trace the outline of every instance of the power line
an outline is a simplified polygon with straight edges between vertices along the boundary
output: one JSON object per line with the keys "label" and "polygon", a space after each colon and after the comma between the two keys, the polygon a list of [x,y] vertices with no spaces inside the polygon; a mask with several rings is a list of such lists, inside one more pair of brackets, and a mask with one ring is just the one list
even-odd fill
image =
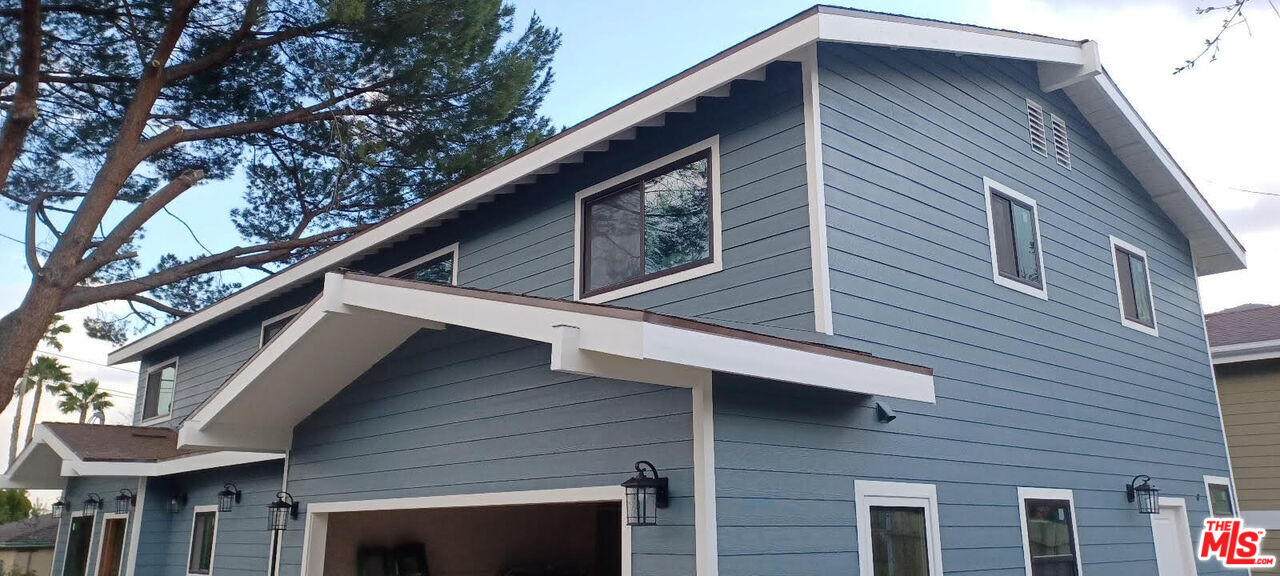
{"label": "power line", "polygon": [[55,352],[47,351],[37,350],[37,354],[54,356],[70,360],[87,363],[93,365],[137,375],[135,371],[104,364],[97,362],[67,355]]}

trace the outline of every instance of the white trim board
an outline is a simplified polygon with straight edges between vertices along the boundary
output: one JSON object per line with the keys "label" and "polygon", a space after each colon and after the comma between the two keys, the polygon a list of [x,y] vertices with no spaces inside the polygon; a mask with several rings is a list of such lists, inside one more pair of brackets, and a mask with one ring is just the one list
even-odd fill
{"label": "white trim board", "polygon": [[127,556],[124,560],[123,569],[124,576],[134,576],[137,556],[137,551],[140,540],[141,526],[141,520],[143,516],[148,482],[146,477],[139,477],[137,481],[137,487],[135,491],[137,502],[130,513],[140,521],[130,523],[129,527]]}
{"label": "white trim board", "polygon": [[[1138,247],[1111,234],[1110,239],[1110,248],[1119,314],[1122,325],[1129,328],[1157,337],[1159,336],[1159,325],[1157,309],[1157,303],[1151,280],[1152,273],[1151,262],[1145,250]],[[1125,315],[1122,291],[1122,282],[1118,266],[1117,247],[1142,258],[1146,274],[1148,296],[1151,304],[1152,326],[1147,326],[1141,323],[1129,319]]]}
{"label": "white trim board", "polygon": [[930,484],[854,480],[859,565],[861,574],[874,574],[870,507],[875,506],[922,508],[924,513],[928,560],[929,576],[942,576],[944,572],[936,485]]}
{"label": "white trim board", "polygon": [[[140,522],[131,522],[130,514],[108,513],[103,512],[99,520],[95,520],[96,531],[90,544],[90,549],[94,559],[91,572],[95,574],[100,573],[103,556],[105,540],[105,529],[109,520],[124,520],[125,525],[122,537],[121,563],[117,576],[125,572],[127,561],[126,553],[130,544],[129,532],[134,524],[140,524]],[[96,541],[96,551],[94,547],[94,541]]]}
{"label": "white trim board", "polygon": [[[306,514],[301,569],[301,576],[320,576],[324,574],[325,545],[327,538],[329,514],[336,513],[424,509],[578,503],[603,502],[618,502],[621,507],[620,521],[621,537],[622,576],[630,576],[632,571],[632,528],[626,525],[625,490],[619,485],[589,487],[488,493],[311,503],[306,506]],[[709,576],[699,572],[698,576]]]}
{"label": "white trim board", "polygon": [[1239,512],[1247,527],[1252,528],[1261,528],[1266,529],[1270,532],[1280,533],[1280,510],[1246,510]]}
{"label": "white trim board", "polygon": [[1210,348],[1213,364],[1224,364],[1280,358],[1280,340],[1268,340],[1264,341],[1214,346]]}
{"label": "white trim board", "polygon": [[[592,303],[604,303],[719,272],[723,269],[722,210],[720,177],[721,165],[719,134],[717,134],[626,172],[603,181],[575,193],[574,198],[574,219],[573,268],[574,300]],[[711,225],[711,262],[692,268],[660,276],[634,284],[583,297],[585,226],[583,204],[586,199],[658,168],[703,151],[708,151],[709,157],[708,169]]]}
{"label": "white trim board", "polygon": [[[988,177],[983,177],[984,206],[989,234],[989,244],[993,279],[996,284],[1048,301],[1047,287],[1049,283],[1045,273],[1043,243],[1041,237],[1041,225],[1036,200]],[[999,266],[994,217],[991,208],[992,191],[998,194],[1030,207],[1033,216],[1036,238],[1037,263],[1039,270],[1041,287],[1037,288],[1028,284],[1006,277],[999,271]]]}
{"label": "white trim board", "polygon": [[1110,145],[1121,152],[1121,161],[1140,179],[1154,199],[1189,238],[1200,272],[1208,274],[1244,268],[1245,251],[1100,67],[1096,43],[1070,41],[955,24],[828,7],[815,7],[728,49],[686,71],[579,124],[370,229],[247,288],[195,314],[113,351],[108,357],[111,364],[137,360],[147,352],[253,304],[265,297],[348,263],[382,246],[437,224],[460,209],[493,195],[514,192],[514,184],[532,182],[537,174],[555,172],[560,164],[581,162],[583,151],[607,149],[611,140],[630,137],[635,126],[660,123],[666,113],[694,108],[699,96],[723,95],[724,88],[735,79],[758,77],[760,70],[772,61],[796,59],[797,50],[819,41],[840,42],[1037,61],[1042,84],[1047,89],[1062,89]]}
{"label": "white trim board", "polygon": [[713,382],[709,379],[692,388],[692,408],[694,452],[694,480],[696,576],[718,576],[718,522],[716,502],[715,471]]}
{"label": "white trim board", "polygon": [[818,46],[814,43],[804,49],[801,61],[805,139],[807,198],[809,216],[810,246],[815,325],[815,331],[830,335],[834,333],[828,246],[827,207],[825,192],[820,95],[818,56],[817,52]]}
{"label": "white trim board", "polygon": [[1027,518],[1025,500],[1030,499],[1059,500],[1067,501],[1070,509],[1072,534],[1076,564],[1076,574],[1084,574],[1082,567],[1082,547],[1079,536],[1079,520],[1074,503],[1073,491],[1068,489],[1060,489],[1025,487],[1018,487],[1018,502],[1020,529],[1022,537],[1022,545],[1026,574],[1028,576],[1032,575],[1032,564],[1027,526]]}

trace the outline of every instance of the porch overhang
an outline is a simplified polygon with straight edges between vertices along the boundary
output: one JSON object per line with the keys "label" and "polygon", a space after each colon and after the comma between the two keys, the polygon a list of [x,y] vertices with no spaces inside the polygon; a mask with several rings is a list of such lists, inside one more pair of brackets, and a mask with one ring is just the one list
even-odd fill
{"label": "porch overhang", "polygon": [[33,440],[19,455],[0,479],[0,488],[37,489],[62,489],[68,478],[82,476],[155,477],[193,471],[282,459],[283,453],[261,452],[179,450],[176,445],[176,432],[167,429],[61,423],[40,423],[33,435]]}
{"label": "porch overhang", "polygon": [[930,369],[837,348],[630,309],[501,293],[349,273],[330,273],[326,275],[323,292],[186,420],[178,433],[179,447],[248,450],[288,450],[294,427],[417,331],[457,326],[550,344],[550,370],[684,387],[709,381],[716,371],[790,383],[934,403],[934,382]]}

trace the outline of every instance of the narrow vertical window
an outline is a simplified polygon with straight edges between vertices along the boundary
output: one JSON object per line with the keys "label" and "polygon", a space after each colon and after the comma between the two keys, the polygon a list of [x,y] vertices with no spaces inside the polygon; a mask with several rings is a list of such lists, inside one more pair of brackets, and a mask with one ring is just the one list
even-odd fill
{"label": "narrow vertical window", "polygon": [[147,373],[142,416],[144,421],[166,417],[170,414],[176,385],[176,372],[177,358],[150,368]]}
{"label": "narrow vertical window", "polygon": [[1055,115],[1050,114],[1050,121],[1055,160],[1061,166],[1065,168],[1071,168],[1071,157],[1067,125],[1065,120]]}
{"label": "narrow vertical window", "polygon": [[1234,500],[1232,494],[1230,479],[1225,477],[1204,476],[1204,478],[1208,503],[1211,515],[1215,517],[1233,517],[1235,513]]}
{"label": "narrow vertical window", "polygon": [[1037,103],[1029,99],[1026,101],[1027,113],[1027,117],[1031,147],[1037,153],[1043,156],[1048,156],[1047,136],[1043,108]]}
{"label": "narrow vertical window", "polygon": [[1111,237],[1111,244],[1122,324],[1157,336],[1155,313],[1148,262],[1146,252],[1127,242]]}
{"label": "narrow vertical window", "polygon": [[1078,538],[1074,512],[1073,495],[1070,490],[1061,490],[1030,488],[1019,488],[1020,508],[1024,541],[1024,554],[1028,576],[1079,576],[1081,564],[1078,552]]}
{"label": "narrow vertical window", "polygon": [[216,507],[210,506],[202,506],[196,508],[193,521],[187,573],[191,575],[208,575],[212,573],[212,564],[216,539],[217,515]]}
{"label": "narrow vertical window", "polygon": [[859,544],[860,573],[875,576],[939,576],[943,573],[938,523],[936,488],[932,485],[887,482],[855,481],[855,491]]}
{"label": "narrow vertical window", "polygon": [[994,281],[999,284],[1042,298],[1047,298],[1043,269],[1037,208],[1034,200],[990,180],[985,180],[985,187]]}

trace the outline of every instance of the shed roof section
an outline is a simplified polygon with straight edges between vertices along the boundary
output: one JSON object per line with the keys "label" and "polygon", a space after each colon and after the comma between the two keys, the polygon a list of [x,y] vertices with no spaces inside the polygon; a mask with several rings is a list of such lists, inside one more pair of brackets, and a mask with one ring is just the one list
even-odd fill
{"label": "shed roof section", "polygon": [[1219,364],[1257,360],[1280,358],[1280,306],[1272,306],[1256,304],[1249,304],[1206,315],[1205,319],[1207,334],[1214,363]]}
{"label": "shed roof section", "polygon": [[517,193],[541,175],[557,173],[562,166],[584,162],[585,155],[608,150],[611,142],[634,139],[637,128],[662,126],[668,114],[690,113],[696,109],[700,98],[729,97],[734,80],[763,80],[767,64],[781,60],[798,60],[816,42],[835,42],[987,56],[1036,62],[1043,91],[1063,90],[1189,241],[1198,273],[1211,274],[1245,267],[1244,249],[1101,67],[1097,44],[938,21],[823,6],[816,6],[752,37],[375,226],[184,319],[117,349],[108,357],[111,363],[135,361],[143,354],[282,291],[288,290],[409,236],[435,226],[498,195]]}

